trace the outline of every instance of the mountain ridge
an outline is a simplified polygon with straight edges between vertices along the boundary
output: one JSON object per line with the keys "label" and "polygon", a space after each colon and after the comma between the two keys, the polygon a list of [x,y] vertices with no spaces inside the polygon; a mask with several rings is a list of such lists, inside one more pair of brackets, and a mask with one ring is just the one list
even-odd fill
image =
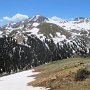
{"label": "mountain ridge", "polygon": [[[77,21],[70,21],[59,19],[55,17],[52,19],[42,16],[41,16],[38,15],[31,18],[15,23],[12,22],[6,25],[0,27],[0,40],[1,38],[0,44],[1,48],[0,48],[2,64],[0,68],[1,71],[0,72],[6,72],[11,73],[11,71],[16,72],[20,70],[24,70],[28,69],[32,67],[35,67],[39,65],[47,63],[51,61],[60,60],[76,56],[81,56],[86,57],[90,55],[90,25],[89,27],[90,22],[84,22],[86,21],[81,22]],[[75,23],[78,22],[80,23]],[[8,68],[3,68],[6,67]],[[84,23],[84,27],[83,25]],[[8,57],[8,61],[7,59]]]}

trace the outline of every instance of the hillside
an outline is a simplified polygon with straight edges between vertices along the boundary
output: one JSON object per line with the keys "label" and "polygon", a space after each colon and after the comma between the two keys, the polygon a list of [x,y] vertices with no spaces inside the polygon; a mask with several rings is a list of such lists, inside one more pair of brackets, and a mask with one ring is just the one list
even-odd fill
{"label": "hillside", "polygon": [[38,86],[44,86],[50,88],[50,90],[90,90],[90,75],[89,73],[89,78],[88,76],[87,78],[85,77],[84,78],[82,81],[83,76],[82,78],[83,75],[85,76],[85,73],[83,74],[83,72],[79,78],[81,79],[77,81],[75,79],[75,75],[77,75],[77,73],[79,70],[83,70],[85,68],[87,69],[88,67],[89,72],[90,73],[90,58],[82,58],[78,57],[76,58],[70,58],[62,60],[55,61],[51,62],[48,64],[42,65],[35,68],[34,68],[37,73],[37,71],[42,73],[39,73],[41,74],[36,75],[36,80],[31,83],[29,83],[29,85]]}
{"label": "hillside", "polygon": [[18,22],[11,22],[5,25],[1,26],[0,27],[0,67],[0,73],[1,75],[6,74],[10,74],[16,72],[25,70],[53,61],[65,59],[75,56],[79,56],[86,57],[90,56],[90,19],[86,18],[78,18],[71,20],[65,20],[57,17],[53,17],[49,18],[44,16],[37,15],[35,16],[34,16]]}
{"label": "hillside", "polygon": [[49,36],[53,37],[57,36],[56,32],[60,33],[61,35],[65,35],[66,37],[70,37],[71,36],[69,32],[66,31],[66,30],[59,26],[55,24],[51,23],[42,23],[37,27],[40,29],[39,32],[44,34],[44,36],[48,36],[51,37]]}

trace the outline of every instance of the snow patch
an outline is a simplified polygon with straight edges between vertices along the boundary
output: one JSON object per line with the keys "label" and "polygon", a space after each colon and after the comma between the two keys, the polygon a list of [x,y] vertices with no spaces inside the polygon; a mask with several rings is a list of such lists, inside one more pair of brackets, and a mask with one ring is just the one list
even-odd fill
{"label": "snow patch", "polygon": [[65,20],[55,16],[51,17],[51,21],[52,20],[59,22],[64,22]]}
{"label": "snow patch", "polygon": [[26,71],[25,71],[14,74],[6,76],[0,77],[0,90],[48,90],[48,89],[41,87],[39,87],[27,86],[27,83],[31,82],[36,79],[33,79],[35,78],[30,76],[34,75],[39,73],[33,72],[33,70],[28,70]]}
{"label": "snow patch", "polygon": [[61,35],[58,37],[54,37],[53,40],[55,44],[60,43],[58,42],[62,41],[66,39],[66,36],[65,35]]}
{"label": "snow patch", "polygon": [[0,35],[1,34],[4,32],[0,31]]}
{"label": "snow patch", "polygon": [[33,23],[34,28],[35,27],[39,25],[39,23]]}
{"label": "snow patch", "polygon": [[38,28],[34,28],[30,30],[31,33],[37,35],[37,34],[39,30]]}

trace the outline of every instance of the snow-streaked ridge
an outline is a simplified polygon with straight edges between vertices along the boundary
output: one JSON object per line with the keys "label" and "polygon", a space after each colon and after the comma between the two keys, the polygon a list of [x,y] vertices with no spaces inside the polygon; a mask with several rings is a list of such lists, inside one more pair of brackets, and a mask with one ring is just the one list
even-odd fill
{"label": "snow-streaked ridge", "polygon": [[90,21],[89,19],[87,23],[86,18],[83,20],[79,19],[78,21],[72,20],[67,20],[59,18],[55,16],[48,19],[50,20],[46,22],[51,23],[53,23],[62,27],[67,30],[75,29],[78,30],[90,30]]}

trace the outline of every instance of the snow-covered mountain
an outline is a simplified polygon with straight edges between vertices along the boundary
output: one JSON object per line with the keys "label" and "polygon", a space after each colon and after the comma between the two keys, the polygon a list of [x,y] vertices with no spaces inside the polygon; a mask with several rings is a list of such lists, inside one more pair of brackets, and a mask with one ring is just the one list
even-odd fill
{"label": "snow-covered mountain", "polygon": [[[12,31],[13,33],[15,29],[15,31],[20,31],[18,32],[23,31],[21,32],[26,31],[24,32],[32,31],[33,28],[33,31],[35,27],[36,28],[38,29],[38,26],[42,24],[43,23],[48,23],[46,24],[50,23],[58,26],[66,30],[69,30],[66,32],[70,31],[77,34],[81,34],[77,32],[86,31],[87,31],[88,35],[89,34],[90,26],[90,18],[86,18],[80,17],[70,20],[67,20],[59,18],[55,16],[50,18],[44,16],[36,15],[37,16],[33,16],[32,18],[29,18],[25,20],[18,22],[17,23],[11,22],[8,24],[0,27],[0,34],[1,36],[5,34],[5,35],[9,35]],[[50,26],[51,27],[54,25]]]}
{"label": "snow-covered mountain", "polygon": [[8,24],[0,27],[0,37],[7,36],[12,37],[17,40],[18,43],[23,44],[23,41],[27,43],[27,36],[29,36],[33,35],[40,39],[41,41],[45,41],[45,38],[50,39],[54,39],[52,40],[56,43],[64,40],[68,40],[68,42],[72,39],[70,38],[74,39],[76,37],[84,36],[84,37],[89,39],[90,37],[90,18],[86,18],[80,17],[70,20],[67,20],[59,18],[55,16],[50,18],[43,16],[37,15],[35,16],[34,16],[25,20],[18,22],[17,23],[11,22]]}
{"label": "snow-covered mountain", "polygon": [[24,42],[27,46],[27,37],[33,35],[38,38],[42,41],[44,42],[46,38],[47,39],[51,39],[53,40],[55,44],[60,43],[60,42],[65,40],[70,43],[74,39],[78,37],[83,37],[86,41],[85,37],[86,38],[88,39],[88,43],[89,43],[90,35],[90,19],[88,18],[79,17],[71,20],[66,20],[59,18],[55,16],[50,18],[43,16],[38,15],[34,16],[25,20],[18,22],[17,23],[11,22],[8,24],[0,27],[0,37],[7,36],[12,37],[17,40],[17,42],[20,44],[24,44]]}
{"label": "snow-covered mountain", "polygon": [[[8,24],[0,27],[0,37],[1,41],[0,44],[1,48],[0,49],[2,53],[0,55],[3,56],[1,59],[4,60],[5,56],[3,55],[7,55],[6,57],[8,57],[10,61],[13,60],[14,60],[15,63],[17,60],[17,63],[10,66],[10,67],[8,70],[10,69],[9,73],[10,72],[13,71],[17,71],[20,69],[27,69],[27,67],[29,68],[42,64],[47,63],[50,61],[66,58],[71,57],[74,55],[80,55],[85,56],[89,54],[90,54],[90,19],[88,18],[79,17],[71,20],[67,20],[59,18],[55,16],[50,18],[43,16],[37,15],[35,16],[34,16],[25,20],[15,23],[16,22],[11,22]],[[4,72],[3,67],[0,68],[1,72]],[[10,68],[13,67],[12,71]],[[24,62],[24,66],[23,64]],[[4,52],[6,53],[3,53]],[[8,53],[10,54],[7,54]]]}

